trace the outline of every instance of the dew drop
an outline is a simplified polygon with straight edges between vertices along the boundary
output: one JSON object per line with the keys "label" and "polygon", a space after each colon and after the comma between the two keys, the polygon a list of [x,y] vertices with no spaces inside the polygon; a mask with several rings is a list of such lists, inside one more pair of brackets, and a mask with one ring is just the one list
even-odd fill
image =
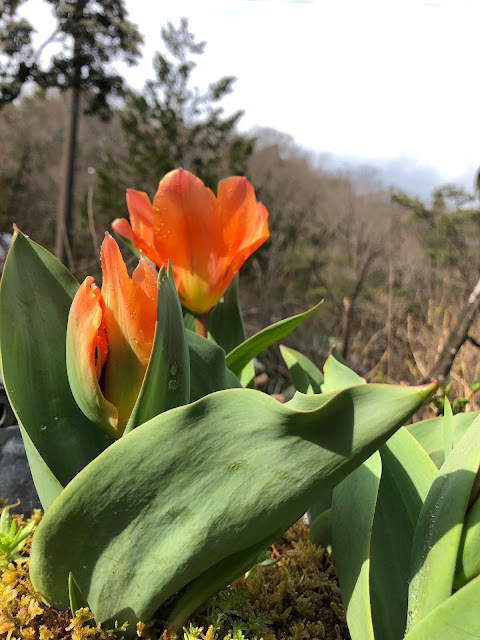
{"label": "dew drop", "polygon": [[42,425],[40,429],[40,430],[45,431],[47,429],[47,425]]}
{"label": "dew drop", "polygon": [[177,367],[175,363],[173,363],[170,368],[170,372],[172,376],[175,376],[177,372]]}
{"label": "dew drop", "polygon": [[174,391],[177,389],[178,385],[177,381],[175,380],[170,380],[168,384],[168,386],[169,390]]}

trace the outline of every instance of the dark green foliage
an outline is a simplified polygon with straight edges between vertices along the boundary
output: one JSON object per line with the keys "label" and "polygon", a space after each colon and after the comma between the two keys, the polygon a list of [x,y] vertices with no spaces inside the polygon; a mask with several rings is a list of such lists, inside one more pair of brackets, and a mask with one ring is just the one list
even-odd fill
{"label": "dark green foliage", "polygon": [[177,29],[170,23],[160,31],[166,53],[157,53],[154,58],[155,79],[147,82],[141,94],[130,93],[120,116],[126,147],[123,153],[111,152],[98,170],[98,213],[111,221],[124,209],[124,186],[146,191],[151,197],[155,193],[159,180],[169,171],[180,166],[195,173],[211,188],[215,188],[220,179],[232,174],[246,174],[246,162],[253,149],[253,139],[238,135],[235,130],[242,113],[238,111],[229,116],[224,116],[221,100],[232,91],[234,77],[226,76],[212,83],[204,93],[191,86],[191,75],[196,66],[195,58],[203,53],[206,42],[197,42],[188,28],[188,21],[184,18]]}
{"label": "dark green foliage", "polygon": [[[18,17],[17,12],[25,0],[0,0],[0,53],[4,54],[0,68],[0,107],[18,97],[25,81],[32,80],[41,88],[57,87],[63,90],[73,87],[88,95],[86,113],[100,113],[104,118],[110,115],[109,96],[123,94],[123,80],[109,65],[113,59],[122,59],[129,64],[133,64],[139,55],[139,49],[142,39],[135,26],[129,21],[123,0],[103,0],[96,2],[89,0],[45,0],[51,5],[57,24],[54,32],[36,52],[32,45],[32,35],[36,28],[25,19]],[[52,40],[63,45],[61,53],[53,56],[45,69],[38,62],[40,51]],[[68,44],[73,40],[73,50]]]}

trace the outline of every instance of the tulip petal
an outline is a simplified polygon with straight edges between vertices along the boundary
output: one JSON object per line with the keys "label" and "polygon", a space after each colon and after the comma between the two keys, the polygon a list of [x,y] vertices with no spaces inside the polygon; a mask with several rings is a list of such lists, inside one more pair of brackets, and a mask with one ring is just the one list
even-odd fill
{"label": "tulip petal", "polygon": [[118,415],[117,409],[103,395],[99,385],[96,367],[96,359],[104,359],[106,346],[103,321],[104,315],[97,288],[92,288],[94,278],[89,276],[83,282],[73,300],[68,319],[66,345],[66,361],[68,378],[72,393],[78,405],[87,418],[104,429],[108,433],[115,437],[119,435],[117,431]]}
{"label": "tulip petal", "polygon": [[253,251],[261,245],[269,236],[267,221],[268,213],[265,207],[257,203],[252,185],[245,178],[233,177],[220,181],[218,189],[218,198],[194,175],[182,169],[178,169],[167,174],[160,182],[152,207],[146,193],[127,189],[127,200],[132,226],[125,220],[116,220],[113,225],[114,229],[132,241],[136,249],[142,252],[159,267],[171,262],[177,289],[182,304],[197,316],[208,312],[216,305],[238,270]]}
{"label": "tulip petal", "polygon": [[148,196],[145,192],[142,192],[131,189],[127,189],[126,197],[127,205],[132,226],[124,219],[117,219],[112,223],[112,227],[116,232],[125,237],[132,242],[137,250],[144,254],[160,267],[164,261],[155,248],[154,243],[154,222],[153,209]]}
{"label": "tulip petal", "polygon": [[212,191],[204,186],[203,182],[189,172],[179,169],[168,173],[161,181],[153,202],[155,241],[155,246],[164,261],[171,260],[178,292],[182,303],[195,313],[206,313],[218,300],[216,292],[212,292],[211,282],[217,280],[218,264],[228,254],[223,238],[222,221],[219,215],[216,199]]}
{"label": "tulip petal", "polygon": [[132,279],[146,294],[151,300],[156,300],[157,296],[157,275],[145,260],[141,259],[138,266],[137,266],[132,275]]}
{"label": "tulip petal", "polygon": [[220,181],[218,187],[218,203],[222,217],[226,243],[228,247],[228,258],[229,266],[227,275],[228,283],[244,262],[269,236],[268,225],[268,212],[264,205],[257,203],[252,185],[243,177],[232,177]]}
{"label": "tulip petal", "polygon": [[118,430],[123,432],[139,392],[151,352],[156,322],[156,296],[151,297],[151,274],[147,275],[149,267],[143,260],[136,275],[136,279],[143,279],[139,276],[143,270],[144,281],[142,285],[130,278],[119,249],[114,239],[107,233],[103,242],[101,252],[102,269],[103,273],[102,296],[105,303],[105,322],[109,346],[108,358],[103,371],[103,386],[105,395],[118,409]]}

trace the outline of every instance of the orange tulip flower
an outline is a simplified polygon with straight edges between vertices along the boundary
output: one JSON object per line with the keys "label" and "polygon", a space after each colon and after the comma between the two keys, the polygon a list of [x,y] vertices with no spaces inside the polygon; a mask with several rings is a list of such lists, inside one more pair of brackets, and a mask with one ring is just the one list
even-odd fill
{"label": "orange tulip flower", "polygon": [[103,278],[102,289],[95,285],[93,277],[88,276],[81,285],[74,298],[69,314],[67,329],[66,363],[70,386],[75,400],[86,416],[116,438],[122,435],[136,401],[150,357],[155,330],[157,294],[157,276],[145,260],[141,260],[130,278],[118,247],[114,239],[107,232],[101,248],[101,258]]}
{"label": "orange tulip flower", "polygon": [[116,219],[112,226],[117,232],[132,241],[134,246],[158,266],[165,265],[170,260],[178,293],[182,304],[197,316],[208,313],[218,302],[236,273],[245,261],[269,236],[267,220],[268,212],[262,204],[257,203],[252,185],[243,177],[230,177],[219,182],[217,197],[193,174],[180,168],[169,173],[161,180],[152,205],[146,193],[127,189],[127,203],[131,224],[125,219]]}

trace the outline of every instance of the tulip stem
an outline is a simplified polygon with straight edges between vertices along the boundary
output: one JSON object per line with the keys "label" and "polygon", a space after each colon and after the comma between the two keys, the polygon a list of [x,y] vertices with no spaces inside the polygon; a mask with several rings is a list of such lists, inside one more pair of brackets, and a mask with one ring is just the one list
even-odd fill
{"label": "tulip stem", "polygon": [[206,338],[208,337],[208,313],[203,314],[195,315],[195,329],[196,333]]}

